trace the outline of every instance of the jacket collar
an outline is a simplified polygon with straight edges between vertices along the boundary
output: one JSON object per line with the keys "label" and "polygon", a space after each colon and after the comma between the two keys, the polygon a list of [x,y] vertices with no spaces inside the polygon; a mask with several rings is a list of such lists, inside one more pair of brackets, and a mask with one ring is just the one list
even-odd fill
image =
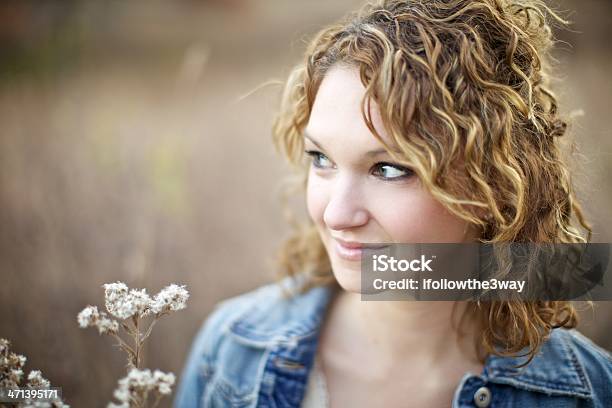
{"label": "jacket collar", "polygon": [[[544,342],[534,359],[527,366],[520,368],[515,367],[528,361],[526,357],[503,357],[496,355],[489,355],[486,361],[483,376],[489,381],[494,383],[510,385],[524,390],[542,392],[550,395],[578,397],[588,399],[593,397],[592,387],[587,377],[586,370],[579,361],[571,339],[571,335],[564,328],[553,329],[547,341]],[[520,354],[527,353],[525,348]]]}
{"label": "jacket collar", "polygon": [[[305,276],[299,275],[293,278],[285,278],[281,282],[265,286],[259,289],[249,307],[227,324],[226,331],[237,341],[254,347],[269,348],[281,344],[287,344],[296,348],[302,341],[310,340],[317,335],[327,307],[337,288],[336,286],[318,286],[299,296],[283,298],[283,288],[292,294],[297,294],[297,288],[303,283]],[[570,339],[571,335],[563,329],[554,329],[549,338],[542,346],[538,353],[526,367],[515,368],[526,361],[526,357],[503,357],[491,354],[486,359],[482,377],[489,382],[508,385],[524,390],[545,393],[549,395],[578,397],[588,399],[592,398],[592,388],[589,382],[584,368],[579,361]]]}

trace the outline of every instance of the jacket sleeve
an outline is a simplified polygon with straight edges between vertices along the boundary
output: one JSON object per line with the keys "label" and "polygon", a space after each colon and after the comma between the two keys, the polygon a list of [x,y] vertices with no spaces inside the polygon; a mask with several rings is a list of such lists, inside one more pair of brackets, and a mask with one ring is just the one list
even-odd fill
{"label": "jacket sleeve", "polygon": [[246,293],[223,300],[216,304],[212,311],[202,324],[193,341],[184,367],[179,379],[179,383],[173,403],[173,408],[203,408],[202,400],[206,390],[207,382],[212,376],[216,366],[219,352],[226,338],[226,327],[238,316],[252,308],[262,296],[267,297],[269,289],[275,289],[275,285],[271,284]]}
{"label": "jacket sleeve", "polygon": [[218,342],[221,336],[222,325],[225,320],[226,308],[221,308],[219,303],[201,326],[193,341],[185,364],[182,372],[173,405],[174,408],[199,408],[201,405],[201,401],[206,384],[204,372],[206,368],[206,359],[211,357]]}

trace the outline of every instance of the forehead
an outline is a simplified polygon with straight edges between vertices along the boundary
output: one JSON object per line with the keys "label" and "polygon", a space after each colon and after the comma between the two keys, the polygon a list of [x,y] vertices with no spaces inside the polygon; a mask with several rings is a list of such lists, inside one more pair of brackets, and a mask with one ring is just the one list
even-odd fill
{"label": "forehead", "polygon": [[[361,103],[365,93],[365,89],[361,82],[358,69],[353,67],[348,67],[337,65],[331,68],[323,79],[316,96],[308,123],[304,132],[321,142],[334,142],[349,143],[353,146],[379,147],[383,145],[374,136],[367,126],[362,116]],[[383,126],[378,107],[375,102],[371,100],[370,105],[371,119],[375,128],[385,142],[389,143],[390,139]]]}

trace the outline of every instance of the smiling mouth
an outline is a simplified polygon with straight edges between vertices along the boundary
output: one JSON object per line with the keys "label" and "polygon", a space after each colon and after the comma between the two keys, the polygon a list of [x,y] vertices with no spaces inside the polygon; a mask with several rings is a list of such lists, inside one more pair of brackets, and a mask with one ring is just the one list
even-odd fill
{"label": "smiling mouth", "polygon": [[368,249],[381,249],[390,245],[388,244],[373,244],[356,242],[344,241],[337,238],[333,238],[333,242],[334,252],[341,258],[350,261],[360,261],[362,256],[363,250]]}

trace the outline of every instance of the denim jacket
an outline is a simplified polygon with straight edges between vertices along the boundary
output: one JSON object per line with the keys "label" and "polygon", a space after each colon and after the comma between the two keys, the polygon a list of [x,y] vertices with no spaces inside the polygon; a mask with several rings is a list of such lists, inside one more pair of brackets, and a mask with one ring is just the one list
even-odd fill
{"label": "denim jacket", "polygon": [[[196,336],[181,377],[174,403],[174,408],[218,407],[299,407],[305,394],[309,372],[313,365],[320,324],[327,306],[335,288],[324,286],[316,287],[303,294],[286,299],[282,297],[279,283],[273,283],[221,302],[217,305]],[[612,407],[612,356],[575,330],[554,329],[532,362],[522,369],[515,369],[525,359],[489,355],[480,374],[466,373],[457,386],[451,407]],[[280,284],[291,290],[295,290],[299,281],[285,278]]]}

